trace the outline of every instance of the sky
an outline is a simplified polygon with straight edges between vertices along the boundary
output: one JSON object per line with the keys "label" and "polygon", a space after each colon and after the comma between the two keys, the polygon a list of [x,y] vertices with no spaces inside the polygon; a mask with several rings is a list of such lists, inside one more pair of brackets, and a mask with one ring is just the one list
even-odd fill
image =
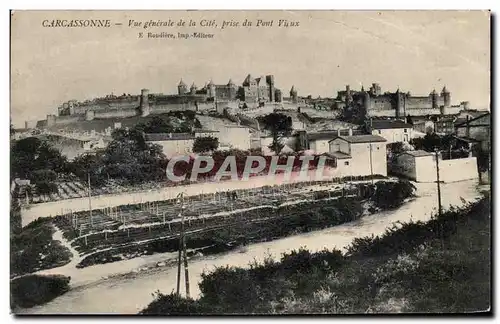
{"label": "sky", "polygon": [[[287,94],[293,84],[300,95],[333,97],[348,84],[354,89],[367,88],[374,82],[380,83],[383,91],[395,91],[398,87],[415,95],[427,95],[434,89],[440,91],[445,84],[451,93],[452,105],[468,100],[474,109],[489,109],[490,95],[490,29],[489,12],[483,11],[71,11],[16,11],[11,16],[11,117],[15,127],[22,127],[25,120],[44,120],[47,114],[57,114],[57,107],[66,101],[74,99],[81,101],[109,94],[139,94],[143,87],[154,93],[176,93],[180,78],[189,85],[194,81],[199,88],[212,79],[215,84],[226,84],[230,78],[237,84],[241,84],[248,73],[254,76],[274,74],[276,86]],[[42,28],[42,21],[55,19],[111,19],[112,28]],[[219,27],[160,27],[156,28],[128,27],[129,21],[170,20],[190,21],[215,20]],[[138,39],[138,32],[190,33],[195,32],[214,33],[213,39]],[[223,20],[241,22],[239,27],[220,29]],[[300,25],[286,28],[276,26],[280,18]],[[272,27],[255,27],[257,19],[267,21],[274,20]],[[255,23],[252,27],[240,26],[244,19]]]}

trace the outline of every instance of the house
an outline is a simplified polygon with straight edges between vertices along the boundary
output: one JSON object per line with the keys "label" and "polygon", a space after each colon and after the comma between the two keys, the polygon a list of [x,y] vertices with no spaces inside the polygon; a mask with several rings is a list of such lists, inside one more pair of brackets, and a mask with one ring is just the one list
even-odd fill
{"label": "house", "polygon": [[191,133],[153,133],[145,134],[145,138],[146,142],[151,143],[157,144],[161,145],[164,154],[168,158],[179,155],[187,155],[193,153],[193,146],[194,142],[197,137],[212,137],[219,138],[219,131],[205,130],[196,130]]}
{"label": "house", "polygon": [[458,137],[473,139],[480,142],[481,149],[486,152],[489,152],[491,149],[491,114],[487,112],[475,118],[471,118],[467,116],[465,121],[461,123],[455,124],[455,132]]}
{"label": "house", "polygon": [[[437,182],[437,173],[436,154],[420,150],[415,151],[407,151],[402,153],[392,162],[390,167],[392,173],[403,176],[418,182]],[[439,173],[440,181],[445,182],[451,182],[474,179],[478,179],[477,161],[475,157],[471,157],[456,159],[443,160],[440,154],[438,155],[439,163]]]}
{"label": "house", "polygon": [[353,134],[360,135],[361,130],[350,128],[343,129],[339,128],[337,130],[329,131],[321,131],[308,133],[305,131],[301,131],[297,132],[298,142],[301,150],[309,150],[313,151],[317,154],[321,154],[326,153],[330,151],[329,145],[329,141],[337,137],[344,136],[353,136]]}
{"label": "house", "polygon": [[340,136],[339,135],[338,131],[327,131],[323,132],[312,133],[306,134],[307,143],[305,149],[314,151],[317,154],[321,154],[326,153],[330,151],[329,145],[329,141],[336,137]]}
{"label": "house", "polygon": [[364,176],[377,174],[387,176],[387,163],[386,146],[387,140],[381,136],[375,135],[354,135],[352,136],[340,136],[329,141],[329,151],[328,155],[335,160],[339,175],[344,176],[348,175],[357,176]]}
{"label": "house", "polygon": [[400,120],[375,120],[371,119],[367,122],[366,127],[369,134],[381,136],[386,139],[388,144],[396,142],[404,142],[408,143],[412,137],[412,125]]}
{"label": "house", "polygon": [[237,125],[225,125],[219,129],[219,137],[220,147],[224,147],[242,150],[246,151],[251,148],[251,137],[250,130],[248,127]]}
{"label": "house", "polygon": [[434,132],[440,134],[453,134],[455,131],[455,121],[457,120],[457,116],[443,116],[445,117],[440,117],[435,121],[434,122]]}
{"label": "house", "polygon": [[416,137],[414,132],[417,132],[425,134],[429,133],[433,133],[435,128],[434,123],[432,120],[426,119],[420,119],[422,120],[417,120],[413,122],[413,137]]}

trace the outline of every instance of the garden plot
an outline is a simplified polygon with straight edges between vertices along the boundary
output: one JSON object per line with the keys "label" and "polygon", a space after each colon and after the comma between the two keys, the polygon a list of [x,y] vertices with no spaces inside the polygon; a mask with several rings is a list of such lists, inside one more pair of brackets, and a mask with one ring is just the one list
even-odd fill
{"label": "garden plot", "polygon": [[102,210],[93,210],[91,223],[88,211],[75,213],[71,216],[66,215],[57,217],[66,220],[57,224],[78,252],[85,255],[104,249],[114,248],[118,245],[132,244],[164,238],[175,237],[181,229],[180,214],[182,210],[186,228],[192,231],[201,230],[210,226],[222,226],[240,219],[249,221],[271,216],[274,209],[280,206],[290,206],[299,202],[310,202],[316,199],[332,198],[348,194],[352,190],[333,190],[334,185],[320,185],[311,183],[309,186],[295,185],[268,186],[256,189],[234,191],[237,197],[233,200],[233,192],[221,192],[168,200],[106,208]]}

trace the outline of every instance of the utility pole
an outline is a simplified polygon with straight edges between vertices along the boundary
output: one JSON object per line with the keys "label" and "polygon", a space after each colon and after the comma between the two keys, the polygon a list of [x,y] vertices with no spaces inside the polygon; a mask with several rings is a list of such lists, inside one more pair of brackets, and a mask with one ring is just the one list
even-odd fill
{"label": "utility pole", "polygon": [[437,184],[438,202],[438,215],[441,216],[442,212],[441,193],[440,186],[439,167],[439,152],[436,148],[435,152],[436,160],[436,170]]}
{"label": "utility pole", "polygon": [[179,242],[178,264],[177,281],[177,295],[181,296],[180,295],[180,283],[181,271],[182,259],[184,259],[185,281],[186,297],[190,298],[190,291],[189,276],[187,256],[186,245],[185,229],[184,222],[184,216],[183,212],[184,206],[184,195],[185,194],[181,193],[177,196],[181,205],[180,212],[179,216],[181,217],[181,228]]}
{"label": "utility pole", "polygon": [[371,177],[371,183],[373,186],[374,182],[373,175],[373,171],[372,154],[372,145],[373,144],[369,143],[370,153],[370,161]]}
{"label": "utility pole", "polygon": [[93,227],[92,207],[91,202],[91,186],[90,177],[90,173],[88,170],[88,187],[89,205],[89,214],[91,227]]}

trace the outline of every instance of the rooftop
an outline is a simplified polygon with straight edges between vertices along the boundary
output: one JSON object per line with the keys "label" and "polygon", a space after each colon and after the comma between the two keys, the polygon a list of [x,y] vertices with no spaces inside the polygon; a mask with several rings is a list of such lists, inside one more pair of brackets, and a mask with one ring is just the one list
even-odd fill
{"label": "rooftop", "polygon": [[410,128],[413,126],[412,125],[400,120],[373,120],[369,121],[370,124],[372,129],[395,129],[406,128]]}
{"label": "rooftop", "polygon": [[479,116],[464,122],[457,124],[454,125],[457,127],[465,127],[468,125],[472,127],[475,126],[490,126],[491,122],[491,117],[490,112],[484,112],[483,114]]}
{"label": "rooftop", "polygon": [[339,159],[350,159],[351,157],[350,155],[339,151],[335,152],[331,152],[322,154],[328,157]]}
{"label": "rooftop", "polygon": [[311,133],[307,134],[307,137],[309,141],[322,140],[329,140],[338,137],[338,131],[325,131],[323,132]]}
{"label": "rooftop", "polygon": [[[384,138],[380,136],[376,135],[356,135],[352,136],[344,136],[336,137],[350,143],[361,143],[380,142],[384,142],[388,141]],[[333,139],[329,141],[330,143]]]}
{"label": "rooftop", "polygon": [[417,150],[413,151],[406,151],[401,154],[407,154],[416,157],[433,156],[433,153],[428,152],[423,150]]}
{"label": "rooftop", "polygon": [[150,134],[145,134],[145,137],[146,141],[159,141],[178,140],[184,140],[193,139],[196,137],[191,133],[148,133]]}

